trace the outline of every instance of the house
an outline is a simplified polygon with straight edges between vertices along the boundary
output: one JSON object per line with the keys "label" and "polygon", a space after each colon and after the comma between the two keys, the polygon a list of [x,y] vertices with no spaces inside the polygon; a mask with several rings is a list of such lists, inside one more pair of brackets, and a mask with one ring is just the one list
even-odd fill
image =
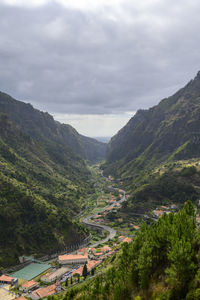
{"label": "house", "polygon": [[[87,264],[87,271],[89,272],[96,267],[103,261],[101,260],[96,261],[94,260],[89,260]],[[82,276],[83,270],[83,266],[81,266],[81,267],[74,271],[73,271],[72,275],[79,274],[81,276]]]}
{"label": "house", "polygon": [[87,262],[88,260],[88,256],[87,254],[83,255],[77,254],[74,255],[71,254],[67,255],[63,255],[59,256],[59,263],[63,265],[68,264],[83,264]]}
{"label": "house", "polygon": [[89,248],[90,253],[92,254],[96,253],[97,249],[95,248]]}
{"label": "house", "polygon": [[172,208],[170,209],[177,209],[177,206],[174,204],[173,203],[170,207]]}
{"label": "house", "polygon": [[33,280],[29,280],[31,281],[28,281],[25,283],[21,285],[20,290],[24,292],[27,292],[39,286],[39,284]]}
{"label": "house", "polygon": [[41,277],[41,281],[45,282],[46,283],[50,283],[54,282],[59,279],[66,273],[70,270],[69,269],[65,267],[61,267],[63,268],[60,268],[53,272],[50,272],[46,274]]}
{"label": "house", "polygon": [[53,295],[61,291],[58,285],[59,284],[55,284],[42,288],[40,288],[32,292],[32,299],[35,300],[46,297],[52,295]]}
{"label": "house", "polygon": [[27,300],[24,296],[20,296],[20,297],[13,299],[16,300]]}
{"label": "house", "polygon": [[115,252],[113,249],[111,252],[110,250],[107,254],[108,257],[111,257]]}
{"label": "house", "polygon": [[123,236],[119,236],[118,238],[119,242],[122,242],[123,241],[125,237]]}
{"label": "house", "polygon": [[168,209],[168,207],[166,206],[161,206],[162,209]]}
{"label": "house", "polygon": [[133,240],[131,238],[127,237],[121,242],[124,243],[126,242],[129,243]]}
{"label": "house", "polygon": [[0,283],[3,284],[17,285],[18,283],[18,279],[4,274],[0,276]]}
{"label": "house", "polygon": [[109,246],[105,245],[107,246],[105,246],[100,249],[102,253],[106,253],[112,250]]}
{"label": "house", "polygon": [[78,249],[77,252],[77,254],[81,254],[82,255],[87,254],[87,250],[89,249],[86,248],[81,248],[83,249]]}
{"label": "house", "polygon": [[164,213],[164,211],[163,210],[159,210],[157,209],[153,211],[154,214],[157,218],[161,217]]}
{"label": "house", "polygon": [[96,252],[98,253],[94,253],[95,259],[100,259],[100,257],[104,254],[101,252]]}
{"label": "house", "polygon": [[137,230],[140,229],[140,226],[134,225],[135,224],[130,224],[133,228]]}

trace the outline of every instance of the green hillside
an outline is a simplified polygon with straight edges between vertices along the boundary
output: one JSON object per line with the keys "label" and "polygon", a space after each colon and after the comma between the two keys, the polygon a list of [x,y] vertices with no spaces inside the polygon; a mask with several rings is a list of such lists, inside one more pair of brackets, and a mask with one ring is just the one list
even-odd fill
{"label": "green hillside", "polygon": [[59,152],[59,146],[61,150],[67,147],[69,152],[69,148],[74,152],[80,156],[80,157],[93,163],[98,162],[103,160],[105,156],[106,144],[98,141],[97,140],[80,135],[72,126],[60,123],[54,120],[50,114],[42,112],[38,110],[33,108],[31,104],[28,104],[14,99],[8,95],[4,93],[0,92],[0,112],[5,113],[13,123],[19,127],[21,131],[27,134],[31,137],[36,141],[41,143],[49,155],[57,156],[58,160]]}
{"label": "green hillside", "polygon": [[9,265],[15,262],[17,257],[22,254],[45,254],[57,249],[61,249],[64,245],[75,242],[82,237],[83,229],[79,226],[73,223],[71,219],[74,214],[80,211],[83,199],[92,190],[89,182],[90,174],[85,164],[79,156],[72,151],[58,145],[58,147],[54,146],[56,151],[49,153],[43,145],[24,133],[10,121],[6,115],[0,113],[0,224],[0,265],[3,266]]}
{"label": "green hillside", "polygon": [[166,214],[151,226],[143,225],[135,238],[130,244],[124,243],[116,258],[108,265],[107,270],[94,278],[90,282],[73,289],[62,296],[53,296],[48,299],[54,300],[68,300],[72,299],[77,300],[91,300],[95,299],[104,300],[166,300],[198,300],[200,297],[200,274],[199,270],[200,256],[200,232],[196,225],[196,217],[194,208],[189,201],[183,209],[176,214],[171,213],[167,216]]}
{"label": "green hillside", "polygon": [[113,137],[108,145],[106,163],[104,166],[105,174],[111,174],[119,176],[125,180],[133,181],[143,169],[150,170],[164,161],[173,161],[183,159],[200,158],[200,138],[199,134],[200,120],[200,71],[194,80],[190,81],[185,87],[172,96],[163,100],[157,105],[147,110],[139,110],[133,118],[128,122],[126,126],[119,131],[118,134]]}

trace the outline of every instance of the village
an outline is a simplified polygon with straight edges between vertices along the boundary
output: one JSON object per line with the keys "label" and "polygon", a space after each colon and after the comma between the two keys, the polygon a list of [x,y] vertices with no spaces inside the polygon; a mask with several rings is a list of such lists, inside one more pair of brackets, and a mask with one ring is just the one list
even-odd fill
{"label": "village", "polygon": [[51,295],[57,294],[78,283],[86,279],[86,277],[94,276],[100,269],[102,262],[111,257],[119,250],[118,248],[120,243],[131,242],[131,238],[120,236],[117,242],[112,247],[105,245],[101,247],[93,248],[87,247],[79,249],[72,254],[66,254],[58,256],[57,267],[54,267],[50,264],[45,264],[38,261],[34,262],[28,261],[31,262],[27,266],[13,274],[4,274],[0,276],[0,299],[11,300],[26,300],[26,297],[35,300],[47,297]]}
{"label": "village", "polygon": [[[70,253],[65,253],[56,257],[55,259],[43,262],[32,257],[24,256],[20,257],[21,267],[16,272],[10,273],[3,273],[0,277],[0,299],[8,300],[45,299],[49,296],[65,292],[70,288],[101,273],[104,268],[112,259],[120,249],[121,244],[126,243],[130,243],[134,238],[140,228],[142,222],[147,218],[151,219],[154,223],[161,215],[179,211],[177,205],[173,204],[166,206],[162,205],[153,210],[147,215],[129,220],[126,222],[120,217],[112,219],[112,213],[116,215],[123,204],[130,196],[125,193],[122,189],[117,188],[112,178],[104,178],[100,193],[97,198],[95,205],[91,211],[85,211],[78,221],[82,222],[87,216],[87,221],[90,226],[95,225],[92,231],[92,239],[90,245],[76,250]],[[112,230],[109,234],[104,229],[106,226]],[[196,222],[200,225],[200,217],[197,215]],[[94,231],[95,227],[100,230]]]}
{"label": "village", "polygon": [[[71,253],[67,253],[60,255],[56,259],[46,262],[38,260],[31,256],[27,257],[27,256],[20,257],[20,261],[23,267],[19,268],[15,273],[3,273],[0,277],[0,299],[9,300],[20,300],[31,299],[35,300],[40,299],[44,299],[51,295],[57,294],[65,291],[69,288],[84,281],[93,276],[99,273],[104,266],[104,263],[119,251],[121,243],[131,243],[132,237],[120,235],[118,233],[114,233],[115,237],[109,238],[108,232],[102,229],[102,232],[96,231],[93,230],[93,239],[90,246],[75,250]],[[90,212],[89,221],[95,226],[99,224],[105,224],[109,225],[110,221],[106,220],[107,213],[114,212],[121,208],[122,202],[126,201],[128,198],[123,190],[111,186],[112,180],[104,178],[103,185],[106,186],[107,191],[101,190],[101,196],[98,198],[94,209]],[[105,239],[101,238],[107,235],[106,242],[102,243]],[[88,216],[88,211],[84,214]],[[84,215],[80,219],[81,222],[84,216]],[[139,227],[135,225],[137,230]]]}

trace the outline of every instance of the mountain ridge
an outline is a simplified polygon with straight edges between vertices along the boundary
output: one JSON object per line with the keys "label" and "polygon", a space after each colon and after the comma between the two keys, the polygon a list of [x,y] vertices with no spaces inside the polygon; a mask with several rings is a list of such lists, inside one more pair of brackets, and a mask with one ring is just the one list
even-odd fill
{"label": "mountain ridge", "polygon": [[104,166],[105,172],[125,177],[131,174],[140,172],[141,168],[151,167],[167,159],[187,159],[193,157],[198,157],[200,153],[198,129],[200,125],[199,117],[200,113],[200,72],[198,72],[196,77],[188,83],[185,87],[181,89],[172,96],[164,99],[157,105],[147,110],[139,110],[129,121],[111,140],[107,148],[106,163]]}
{"label": "mountain ridge", "polygon": [[28,134],[33,138],[40,141],[41,139],[46,141],[50,140],[55,142],[72,148],[72,150],[85,159],[93,163],[98,162],[104,159],[106,148],[106,144],[98,141],[94,139],[81,135],[70,125],[66,124],[62,124],[54,120],[53,116],[46,112],[42,112],[39,110],[34,108],[31,104],[16,100],[10,96],[4,93],[0,92],[0,111],[8,115],[11,120],[20,127],[22,131],[26,132]]}

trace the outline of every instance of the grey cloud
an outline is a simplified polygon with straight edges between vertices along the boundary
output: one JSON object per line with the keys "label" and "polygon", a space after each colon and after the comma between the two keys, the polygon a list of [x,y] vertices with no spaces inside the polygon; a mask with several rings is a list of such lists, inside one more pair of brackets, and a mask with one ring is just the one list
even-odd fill
{"label": "grey cloud", "polygon": [[160,1],[159,5],[149,5],[145,7],[146,1],[141,1],[143,5],[127,0],[118,12],[110,8],[98,11],[82,11],[67,9],[53,2],[44,6],[32,8],[5,6],[0,3],[0,89],[12,95],[17,98],[31,103],[42,110],[58,113],[91,114],[105,114],[136,110],[140,108],[147,108],[157,103],[162,98],[171,94],[193,77],[200,67],[200,49],[199,33],[200,21],[199,17],[200,5],[197,1]]}

